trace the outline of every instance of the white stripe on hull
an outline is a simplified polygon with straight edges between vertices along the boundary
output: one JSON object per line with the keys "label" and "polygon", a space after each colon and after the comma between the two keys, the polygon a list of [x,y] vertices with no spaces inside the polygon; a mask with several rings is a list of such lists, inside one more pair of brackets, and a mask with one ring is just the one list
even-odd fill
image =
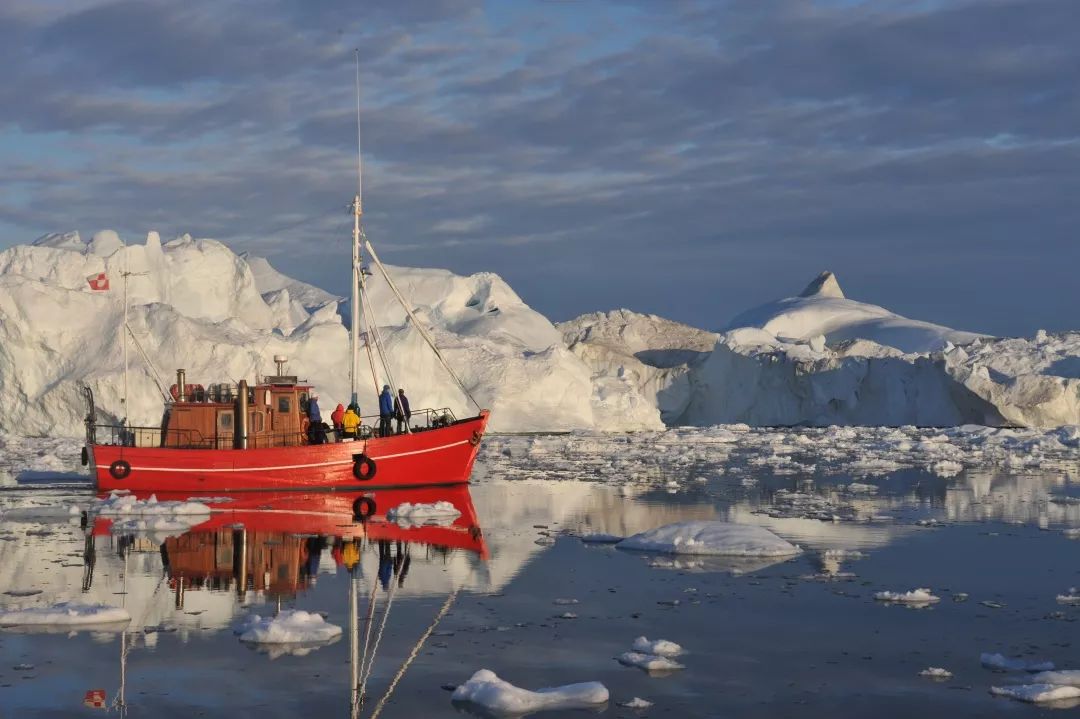
{"label": "white stripe on hull", "polygon": [[[353,464],[353,459],[344,460],[336,460],[327,462],[289,465],[263,466],[251,466],[239,468],[180,468],[132,466],[131,471],[158,472],[215,473],[256,472],[264,472],[282,470],[305,469],[333,466],[347,466]],[[447,449],[469,443],[469,438],[448,444],[435,447],[405,452],[369,457],[373,460],[384,460],[433,452]],[[108,469],[109,465],[95,464],[96,469]],[[199,451],[197,450],[174,450],[178,451]]]}

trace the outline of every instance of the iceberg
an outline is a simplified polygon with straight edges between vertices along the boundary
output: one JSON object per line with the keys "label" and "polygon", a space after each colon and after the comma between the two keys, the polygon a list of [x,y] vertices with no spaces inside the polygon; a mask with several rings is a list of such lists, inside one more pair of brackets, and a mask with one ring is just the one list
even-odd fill
{"label": "iceberg", "polygon": [[[102,419],[115,422],[126,416],[135,426],[156,426],[160,423],[162,399],[157,383],[169,385],[174,368],[185,367],[189,381],[205,384],[272,371],[274,354],[289,357],[288,372],[313,381],[325,407],[347,400],[349,344],[337,297],[278,272],[264,258],[238,255],[220,242],[183,235],[164,244],[155,231],[141,244],[125,245],[114,231],[101,231],[85,242],[77,233],[56,234],[0,252],[0,405],[0,431],[29,435],[81,435],[84,405],[78,385],[85,383],[93,390]],[[564,344],[560,330],[526,305],[501,278],[488,272],[462,277],[444,270],[391,267],[391,274],[479,403],[493,410],[491,429],[509,431],[592,429],[623,430],[663,428],[658,409],[628,382],[594,391],[593,371]],[[390,357],[392,376],[408,391],[414,409],[450,407],[462,413],[468,406],[462,392],[433,357],[380,276],[368,280],[369,297]],[[129,272],[129,323],[151,366],[132,347],[127,408],[120,403],[123,367],[120,346],[123,314],[121,276]],[[93,291],[86,278],[103,273],[111,281],[109,291]],[[369,388],[359,397],[362,411],[376,407],[375,391]]]}

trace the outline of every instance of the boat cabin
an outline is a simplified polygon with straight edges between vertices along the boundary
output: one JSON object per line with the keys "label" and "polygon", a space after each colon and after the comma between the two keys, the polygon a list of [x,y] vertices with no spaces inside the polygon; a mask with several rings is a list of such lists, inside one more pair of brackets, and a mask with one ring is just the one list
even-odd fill
{"label": "boat cabin", "polygon": [[296,376],[279,375],[264,377],[251,387],[243,379],[237,384],[213,384],[208,387],[185,383],[184,370],[177,370],[178,381],[170,389],[173,401],[165,410],[160,446],[176,448],[237,449],[296,446],[308,443],[308,404],[312,386],[299,382]]}

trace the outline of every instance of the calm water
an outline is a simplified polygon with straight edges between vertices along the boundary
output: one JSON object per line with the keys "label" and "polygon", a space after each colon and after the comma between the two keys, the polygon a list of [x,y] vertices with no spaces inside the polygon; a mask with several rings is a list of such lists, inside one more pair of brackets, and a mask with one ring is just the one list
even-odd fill
{"label": "calm water", "polygon": [[[816,472],[780,474],[738,462],[720,471],[662,463],[634,481],[598,483],[585,466],[576,477],[561,464],[557,479],[543,461],[517,462],[510,453],[484,458],[468,495],[449,496],[465,517],[444,527],[400,527],[381,518],[387,508],[408,499],[376,492],[379,517],[362,526],[311,498],[291,507],[272,497],[215,503],[211,521],[191,528],[138,533],[97,520],[84,529],[66,511],[93,498],[88,488],[42,484],[0,492],[0,604],[10,608],[74,600],[127,607],[133,618],[128,627],[55,633],[0,632],[0,717],[92,715],[99,710],[82,706],[88,691],[104,690],[106,704],[117,705],[121,688],[127,716],[350,716],[349,592],[358,594],[360,638],[366,633],[370,598],[375,597],[371,637],[379,636],[360,716],[459,716],[447,690],[483,667],[526,689],[598,679],[612,691],[606,717],[857,717],[1070,715],[1079,710],[1038,708],[991,697],[987,689],[1019,679],[979,667],[981,651],[1052,660],[1061,668],[1080,668],[1080,607],[1057,604],[1055,597],[1080,584],[1080,543],[1060,530],[1080,526],[1080,505],[1050,499],[1080,495],[1080,489],[1061,472],[966,471],[948,479],[912,469],[859,479]],[[789,562],[724,563],[646,556],[582,542],[572,534],[583,531],[624,535],[675,521],[711,518],[760,523],[807,550]],[[339,641],[294,654],[240,643],[232,628],[247,614],[271,615],[280,607],[318,611],[347,632]],[[613,661],[639,635],[676,641],[686,648],[684,672],[655,677]],[[879,590],[905,591],[929,586],[943,601],[924,610],[885,605],[871,598]],[[450,609],[411,661],[382,708],[378,706],[397,672],[449,598]],[[939,683],[917,675],[929,665],[951,669],[955,677]],[[839,562],[822,556],[829,549],[859,550],[864,558]],[[636,696],[655,703],[645,712],[616,706]]]}

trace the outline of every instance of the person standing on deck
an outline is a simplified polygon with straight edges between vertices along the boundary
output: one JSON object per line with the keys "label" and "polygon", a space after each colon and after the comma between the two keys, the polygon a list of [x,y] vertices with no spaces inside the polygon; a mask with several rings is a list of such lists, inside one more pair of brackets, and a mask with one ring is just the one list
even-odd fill
{"label": "person standing on deck", "polygon": [[403,430],[403,425],[407,431],[409,427],[409,421],[411,417],[411,410],[408,398],[405,394],[404,389],[399,388],[398,395],[394,400],[394,406],[396,422],[396,433],[401,434]]}
{"label": "person standing on deck", "polygon": [[394,403],[389,384],[384,386],[382,392],[379,397],[379,409],[380,419],[379,436],[384,437],[390,436],[392,431],[391,422],[394,415]]}
{"label": "person standing on deck", "polygon": [[343,438],[352,439],[356,438],[358,428],[361,422],[357,406],[351,403],[345,412],[342,419],[343,434]]}
{"label": "person standing on deck", "polygon": [[331,415],[336,441],[341,441],[343,424],[342,422],[345,411],[343,404],[339,403]]}
{"label": "person standing on deck", "polygon": [[318,397],[313,395],[308,402],[308,418],[309,422],[308,431],[309,444],[320,444],[325,443],[325,433],[322,427],[322,421],[321,412],[318,403]]}

